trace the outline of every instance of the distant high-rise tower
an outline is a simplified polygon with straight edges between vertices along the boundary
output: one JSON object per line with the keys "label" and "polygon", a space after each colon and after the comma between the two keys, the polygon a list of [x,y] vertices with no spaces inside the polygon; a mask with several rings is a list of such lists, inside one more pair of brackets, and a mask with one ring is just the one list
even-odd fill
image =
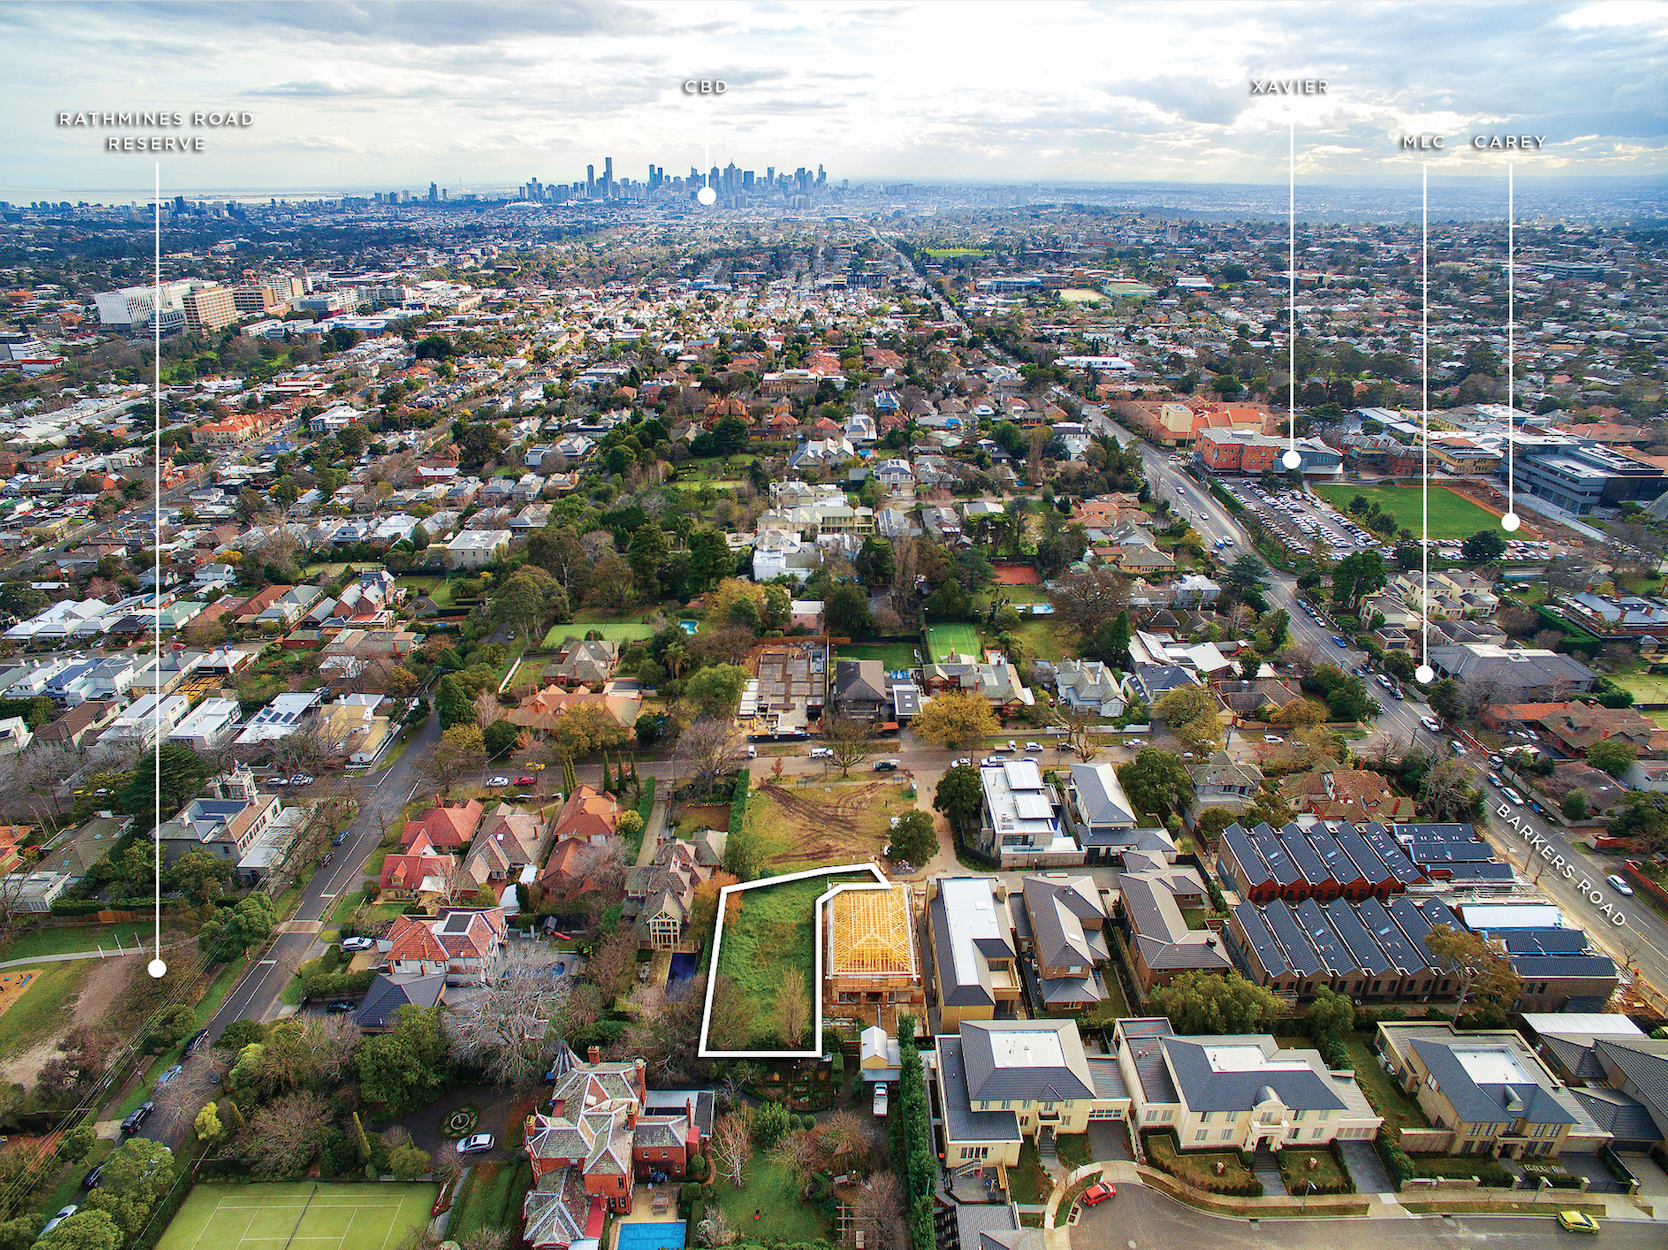
{"label": "distant high-rise tower", "polygon": [[594,196],[596,184],[594,165],[587,165],[586,186],[586,192],[588,197]]}
{"label": "distant high-rise tower", "polygon": [[604,185],[605,193],[611,192],[614,184],[612,157],[607,157],[605,160],[605,166]]}
{"label": "distant high-rise tower", "polygon": [[437,184],[432,181],[429,185],[428,198],[429,202],[434,204],[438,199],[438,191]]}

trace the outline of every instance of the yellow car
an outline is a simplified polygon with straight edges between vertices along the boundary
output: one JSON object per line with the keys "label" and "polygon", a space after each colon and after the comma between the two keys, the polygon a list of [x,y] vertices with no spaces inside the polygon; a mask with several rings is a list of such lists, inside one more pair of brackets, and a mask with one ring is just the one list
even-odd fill
{"label": "yellow car", "polygon": [[1587,1214],[1577,1211],[1560,1211],[1557,1218],[1562,1228],[1568,1231],[1579,1233],[1596,1234],[1600,1232],[1600,1226],[1597,1220]]}

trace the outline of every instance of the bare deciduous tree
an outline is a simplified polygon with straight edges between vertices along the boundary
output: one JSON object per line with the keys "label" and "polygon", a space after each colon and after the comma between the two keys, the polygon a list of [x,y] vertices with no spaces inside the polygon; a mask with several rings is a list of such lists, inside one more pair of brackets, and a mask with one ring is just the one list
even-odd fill
{"label": "bare deciduous tree", "polygon": [[908,1204],[901,1184],[893,1172],[887,1171],[872,1175],[857,1194],[853,1213],[856,1227],[863,1231],[865,1250],[907,1250],[909,1241],[902,1214]]}
{"label": "bare deciduous tree", "polygon": [[738,737],[731,722],[715,718],[702,718],[694,721],[679,734],[674,754],[674,763],[678,775],[689,775],[710,797],[718,777],[740,768],[742,759]]}
{"label": "bare deciduous tree", "polygon": [[533,1080],[547,1071],[559,1039],[595,1019],[597,1003],[591,996],[575,992],[573,979],[556,974],[549,960],[519,949],[506,955],[493,982],[446,1012],[445,1023],[450,1053],[461,1062],[480,1068],[500,1084],[511,1085]]}
{"label": "bare deciduous tree", "polygon": [[752,1154],[751,1126],[740,1112],[733,1112],[720,1117],[714,1126],[710,1141],[715,1175],[727,1180],[738,1188],[744,1186],[746,1170]]}
{"label": "bare deciduous tree", "polygon": [[833,762],[840,768],[842,776],[849,775],[851,768],[878,749],[873,737],[873,725],[855,720],[837,713],[830,713],[824,717],[822,726],[824,738],[832,755]]}
{"label": "bare deciduous tree", "polygon": [[804,970],[791,968],[786,970],[778,987],[776,999],[776,1021],[785,1043],[792,1048],[802,1043],[811,1018],[811,1008]]}
{"label": "bare deciduous tree", "polygon": [[278,1099],[261,1108],[250,1117],[241,1145],[245,1158],[264,1171],[280,1175],[294,1174],[306,1168],[318,1151],[333,1117],[329,1102],[316,1091],[302,1090]]}
{"label": "bare deciduous tree", "polygon": [[493,724],[505,716],[505,709],[492,692],[483,691],[474,698],[473,706],[476,723],[483,733]]}

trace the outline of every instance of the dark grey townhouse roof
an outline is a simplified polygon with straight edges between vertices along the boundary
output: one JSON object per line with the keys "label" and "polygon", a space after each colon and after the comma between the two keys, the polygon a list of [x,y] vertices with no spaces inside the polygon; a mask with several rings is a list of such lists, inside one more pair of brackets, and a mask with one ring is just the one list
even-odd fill
{"label": "dark grey townhouse roof", "polygon": [[963,1021],[960,1032],[967,1090],[973,1100],[1021,1099],[1058,1102],[1095,1097],[1094,1084],[1076,1027],[1073,1021]]}
{"label": "dark grey townhouse roof", "polygon": [[1211,1063],[1211,1051],[1225,1045],[1260,1046],[1262,1039],[1254,1036],[1225,1036],[1206,1039],[1168,1038],[1161,1041],[1176,1084],[1192,1112],[1244,1111],[1267,1099],[1270,1090],[1286,1106],[1294,1110],[1344,1110],[1346,1105],[1331,1088],[1330,1082],[1308,1065],[1284,1067],[1252,1066],[1243,1070],[1221,1069]]}
{"label": "dark grey townhouse roof", "polygon": [[1395,971],[1395,966],[1362,922],[1358,914],[1349,903],[1340,900],[1323,905],[1323,909],[1334,930],[1352,954],[1357,967],[1376,978]]}
{"label": "dark grey townhouse roof", "polygon": [[1021,1140],[1017,1113],[1010,1111],[974,1111],[971,1105],[961,1038],[955,1034],[938,1037],[937,1060],[947,1138],[956,1141],[984,1141],[1017,1142]]}

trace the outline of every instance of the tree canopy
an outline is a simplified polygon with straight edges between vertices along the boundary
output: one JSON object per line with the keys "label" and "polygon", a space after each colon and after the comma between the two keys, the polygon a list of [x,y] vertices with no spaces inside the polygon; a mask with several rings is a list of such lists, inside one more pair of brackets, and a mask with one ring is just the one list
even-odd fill
{"label": "tree canopy", "polygon": [[1000,725],[987,700],[979,694],[956,691],[947,691],[936,696],[923,707],[909,727],[915,736],[939,746],[968,749],[997,733]]}
{"label": "tree canopy", "polygon": [[1118,767],[1117,774],[1126,795],[1138,813],[1145,813],[1161,817],[1168,812],[1185,804],[1192,793],[1192,778],[1185,764],[1175,753],[1148,746],[1136,758]]}
{"label": "tree canopy", "polygon": [[1149,996],[1146,1007],[1148,1014],[1167,1016],[1178,1035],[1228,1035],[1268,1032],[1286,1013],[1285,1003],[1271,991],[1256,985],[1236,971],[1224,977],[1202,969],[1185,973],[1168,985],[1155,988]]}

